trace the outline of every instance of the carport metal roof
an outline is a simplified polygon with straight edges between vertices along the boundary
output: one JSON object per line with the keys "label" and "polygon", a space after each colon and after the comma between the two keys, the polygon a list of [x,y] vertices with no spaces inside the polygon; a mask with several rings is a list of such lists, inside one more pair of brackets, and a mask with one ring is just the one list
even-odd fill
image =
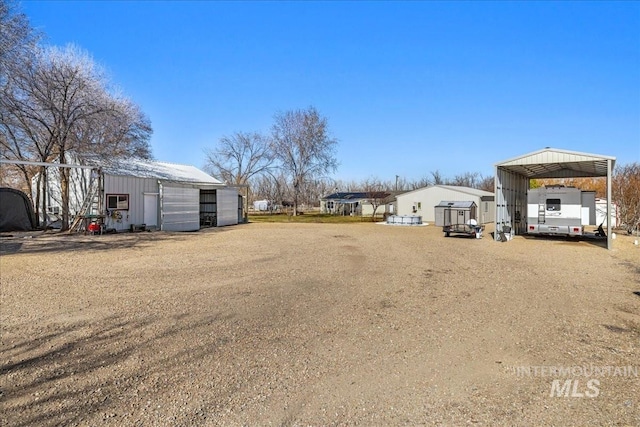
{"label": "carport metal roof", "polygon": [[607,247],[611,250],[611,185],[612,171],[615,165],[615,157],[602,155],[551,148],[547,148],[504,161],[495,164],[496,170],[495,186],[496,190],[496,226],[510,226],[518,234],[524,232],[524,223],[519,218],[521,209],[526,209],[527,203],[526,196],[528,189],[528,179],[548,178],[607,177]]}
{"label": "carport metal roof", "polygon": [[494,166],[502,168],[526,177],[530,179],[541,178],[561,178],[584,177],[606,177],[608,172],[608,160],[611,160],[611,168],[615,167],[615,157],[550,148],[546,148],[541,150],[527,154],[498,163]]}

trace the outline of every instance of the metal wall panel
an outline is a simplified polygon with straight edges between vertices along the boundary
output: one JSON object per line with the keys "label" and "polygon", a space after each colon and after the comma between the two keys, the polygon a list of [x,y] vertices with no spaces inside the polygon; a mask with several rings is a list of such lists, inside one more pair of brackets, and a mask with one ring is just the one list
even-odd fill
{"label": "metal wall panel", "polygon": [[[450,188],[433,186],[435,187],[427,187],[396,196],[397,204],[397,215],[417,215],[422,216],[423,222],[434,222],[436,219],[435,206],[442,201],[471,201],[475,202],[477,206],[482,206],[481,200],[482,196],[477,196]],[[485,223],[494,221],[494,215],[482,215],[483,211],[478,211],[482,214],[477,219]],[[413,212],[413,206],[416,206],[416,212]],[[491,212],[494,208],[489,208]],[[418,209],[418,203],[421,203]]]}
{"label": "metal wall panel", "polygon": [[217,226],[235,225],[238,224],[238,193],[236,189],[232,188],[221,188],[216,190],[217,208],[217,220],[216,222]]}
{"label": "metal wall panel", "polygon": [[[526,230],[528,178],[522,175],[514,173],[497,166],[495,180],[495,205],[496,231],[500,231],[505,226],[511,227],[513,234],[524,234]],[[495,239],[500,240],[499,234],[495,232]]]}
{"label": "metal wall panel", "polygon": [[104,190],[102,194],[103,204],[106,208],[106,194],[128,194],[129,198],[129,209],[125,211],[119,211],[120,216],[113,212],[108,212],[105,222],[107,228],[113,228],[119,231],[124,231],[129,230],[132,224],[140,225],[144,223],[144,193],[158,193],[158,183],[155,179],[126,176],[117,176],[104,174]]}
{"label": "metal wall panel", "polygon": [[200,189],[183,186],[161,184],[160,189],[161,229],[164,231],[195,231],[200,229]]}

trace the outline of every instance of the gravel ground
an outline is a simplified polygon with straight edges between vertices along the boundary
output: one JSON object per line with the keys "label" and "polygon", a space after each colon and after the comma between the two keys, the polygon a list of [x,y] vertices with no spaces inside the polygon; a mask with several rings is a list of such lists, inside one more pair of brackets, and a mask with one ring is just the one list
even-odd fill
{"label": "gravel ground", "polygon": [[[634,246],[630,236],[618,236],[611,252],[593,243],[518,237],[504,244],[489,239],[444,238],[438,228],[360,224],[253,224],[181,234],[161,232],[103,236],[19,235],[1,238],[1,293],[0,424],[8,426],[74,426],[354,425],[375,426],[402,425],[640,425],[640,246]],[[567,389],[552,392],[554,381]]]}

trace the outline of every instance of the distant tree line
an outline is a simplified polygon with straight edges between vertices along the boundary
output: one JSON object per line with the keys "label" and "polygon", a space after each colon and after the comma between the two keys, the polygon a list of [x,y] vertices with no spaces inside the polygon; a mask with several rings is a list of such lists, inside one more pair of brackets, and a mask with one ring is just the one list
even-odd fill
{"label": "distant tree line", "polygon": [[[42,45],[43,35],[35,31],[13,2],[0,0],[0,158],[15,161],[46,162],[65,162],[69,153],[82,158],[86,155],[110,158],[128,156],[147,158],[151,156],[149,141],[152,131],[150,121],[137,105],[114,88],[104,72],[86,51],[72,45],[61,47]],[[47,167],[17,164],[1,167],[0,181],[22,187],[31,196],[35,193],[33,203],[38,218],[47,211],[47,197],[41,193],[47,178]],[[69,222],[69,193],[70,169],[60,167],[59,174],[61,182],[62,228],[67,229]],[[32,178],[37,177],[35,192],[32,186]]]}
{"label": "distant tree line", "polygon": [[438,170],[434,170],[420,178],[416,179],[409,179],[399,176],[394,179],[382,180],[376,177],[370,177],[362,180],[342,181],[341,180],[335,181],[335,191],[361,191],[364,189],[373,187],[382,191],[395,192],[393,191],[403,192],[410,191],[429,186],[436,185],[446,185],[461,186],[479,189],[491,192],[494,192],[494,176],[484,176],[478,172],[467,172],[453,176],[452,178],[446,177]]}
{"label": "distant tree line", "polygon": [[484,176],[477,172],[467,172],[447,179],[438,169],[417,180],[410,180],[397,176],[392,181],[371,177],[358,181],[334,180],[329,174],[336,171],[338,163],[335,154],[338,142],[330,133],[327,119],[321,115],[314,106],[304,109],[294,110],[276,114],[269,133],[239,131],[222,137],[212,148],[205,150],[206,158],[205,170],[229,184],[249,186],[250,202],[267,199],[274,206],[291,206],[295,216],[301,206],[306,208],[318,206],[321,198],[335,192],[357,191],[370,193],[375,196],[385,192],[397,192],[408,191],[431,185],[442,184],[471,187],[494,192],[494,176]]}

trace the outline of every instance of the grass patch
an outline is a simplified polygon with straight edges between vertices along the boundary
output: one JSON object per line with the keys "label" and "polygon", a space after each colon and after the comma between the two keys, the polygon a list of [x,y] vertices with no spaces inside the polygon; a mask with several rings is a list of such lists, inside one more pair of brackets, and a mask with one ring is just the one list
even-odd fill
{"label": "grass patch", "polygon": [[[285,213],[271,214],[249,214],[248,217],[249,222],[262,223],[270,222],[277,223],[285,223],[289,222],[294,223],[351,223],[372,222],[370,217],[352,216],[343,216],[310,212],[302,215],[294,216]],[[377,218],[377,222],[381,220],[381,218]]]}

